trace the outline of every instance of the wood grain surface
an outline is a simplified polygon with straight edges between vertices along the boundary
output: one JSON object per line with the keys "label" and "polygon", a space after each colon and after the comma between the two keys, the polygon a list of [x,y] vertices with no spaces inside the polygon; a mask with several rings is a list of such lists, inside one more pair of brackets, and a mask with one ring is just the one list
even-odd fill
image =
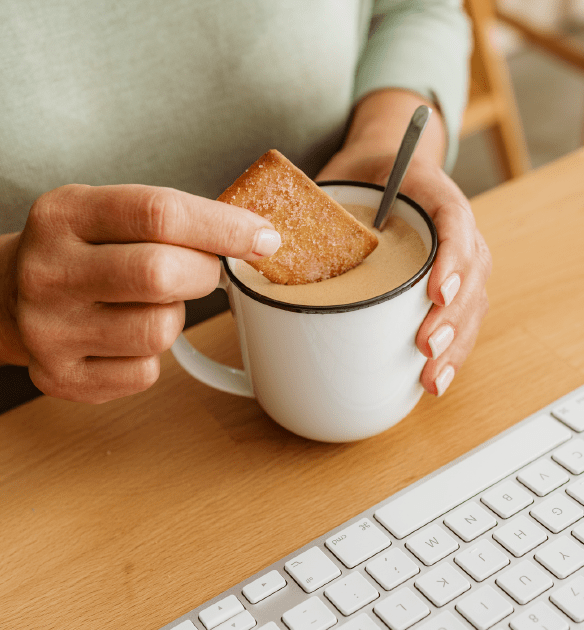
{"label": "wood grain surface", "polygon": [[[255,402],[214,391],[185,374],[168,351],[163,357],[161,378],[148,392],[95,407],[43,397],[0,416],[0,628],[33,630],[154,630],[465,452],[584,383],[584,246],[584,149],[554,163],[473,199],[473,209],[494,257],[494,269],[489,285],[491,308],[473,352],[441,400],[425,395],[409,417],[382,435],[359,443],[334,445],[311,442],[288,433],[271,421]],[[229,312],[189,329],[188,337],[198,348],[217,360],[239,366],[235,329]]]}

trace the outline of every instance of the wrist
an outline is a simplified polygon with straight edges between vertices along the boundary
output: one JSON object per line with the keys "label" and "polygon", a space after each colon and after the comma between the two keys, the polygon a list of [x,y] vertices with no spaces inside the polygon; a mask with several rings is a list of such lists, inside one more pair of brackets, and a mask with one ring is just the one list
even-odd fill
{"label": "wrist", "polygon": [[18,328],[16,317],[17,289],[16,270],[17,252],[21,233],[0,235],[0,364],[28,365],[29,355],[22,341]]}
{"label": "wrist", "polygon": [[362,153],[392,155],[397,154],[404,134],[415,110],[419,105],[424,104],[432,108],[432,114],[416,148],[415,156],[441,166],[444,160],[447,138],[443,119],[438,106],[413,92],[397,89],[385,89],[369,93],[356,105],[352,121],[343,148],[355,150]]}

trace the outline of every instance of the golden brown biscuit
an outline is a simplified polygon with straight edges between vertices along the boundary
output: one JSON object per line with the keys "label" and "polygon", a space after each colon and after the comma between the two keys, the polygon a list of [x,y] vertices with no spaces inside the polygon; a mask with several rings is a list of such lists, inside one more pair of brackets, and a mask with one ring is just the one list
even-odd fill
{"label": "golden brown biscuit", "polygon": [[282,243],[275,255],[248,263],[275,284],[306,284],[337,276],[356,266],[376,248],[378,238],[321,189],[300,170],[276,150],[270,150],[246,170],[217,200],[252,210],[272,223],[282,238]]}

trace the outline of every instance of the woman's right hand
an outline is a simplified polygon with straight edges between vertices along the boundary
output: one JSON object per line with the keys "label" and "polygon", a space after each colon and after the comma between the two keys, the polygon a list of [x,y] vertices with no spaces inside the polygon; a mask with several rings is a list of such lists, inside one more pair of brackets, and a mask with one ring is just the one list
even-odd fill
{"label": "woman's right hand", "polygon": [[32,381],[46,394],[71,400],[97,403],[139,392],[153,384],[159,376],[159,355],[171,346],[184,327],[184,300],[202,297],[217,288],[220,272],[219,254],[253,261],[276,252],[281,239],[268,221],[248,210],[171,189],[134,185],[103,186],[68,185],[43,194],[32,206],[24,231],[6,244],[10,253],[3,256],[3,308],[11,320],[0,339],[5,361],[27,363]]}

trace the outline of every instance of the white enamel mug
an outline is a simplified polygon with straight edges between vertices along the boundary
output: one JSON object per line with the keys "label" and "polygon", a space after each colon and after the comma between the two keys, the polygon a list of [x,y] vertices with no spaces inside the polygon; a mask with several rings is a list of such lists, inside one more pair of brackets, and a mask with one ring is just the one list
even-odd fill
{"label": "white enamel mug", "polygon": [[[176,360],[195,378],[217,389],[237,395],[254,397],[272,419],[294,433],[310,439],[328,442],[350,442],[379,434],[405,417],[419,401],[423,391],[419,378],[426,359],[415,346],[416,333],[431,305],[427,292],[428,280],[437,249],[437,233],[431,219],[423,209],[400,193],[393,210],[420,234],[429,255],[425,264],[412,278],[394,290],[368,300],[335,306],[307,306],[276,301],[255,292],[243,284],[230,269],[230,259],[224,259],[220,286],[226,290],[237,326],[244,367],[241,371],[216,362],[198,352],[182,334],[172,347]],[[325,182],[320,186],[340,203],[362,204],[376,209],[380,204],[383,187],[355,182]]]}

